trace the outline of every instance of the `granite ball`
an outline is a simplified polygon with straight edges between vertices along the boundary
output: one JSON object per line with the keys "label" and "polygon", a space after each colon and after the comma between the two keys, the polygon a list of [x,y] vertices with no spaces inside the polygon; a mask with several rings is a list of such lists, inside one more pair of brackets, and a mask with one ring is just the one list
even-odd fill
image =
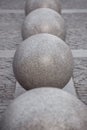
{"label": "granite ball", "polygon": [[65,92],[62,90],[56,88],[52,88],[48,87],[50,88],[39,88],[28,91],[14,100],[10,105],[6,111],[3,117],[2,122],[2,126],[0,130],[87,130],[87,106],[83,104],[80,100],[66,92]]}
{"label": "granite ball", "polygon": [[53,35],[49,34],[39,34],[32,36],[22,42],[17,49],[17,50],[14,57],[13,64],[13,68],[15,76],[19,83],[27,90],[43,86],[50,86],[59,88],[63,88],[68,82],[70,79],[72,75],[73,69],[73,59],[71,51],[69,47],[64,41],[57,37]]}
{"label": "granite ball", "polygon": [[49,8],[54,10],[58,12],[59,13],[61,13],[61,4],[60,0],[27,0],[25,4],[25,15],[29,14],[30,12],[36,9],[41,8]]}
{"label": "granite ball", "polygon": [[41,33],[47,33],[55,35],[59,37],[64,40],[65,40],[66,31],[64,21],[60,14],[59,14],[55,11],[51,9],[45,8],[39,8],[41,9],[36,9],[36,10],[31,12],[25,19],[23,23],[21,31],[22,33],[23,40],[24,40],[33,35]]}

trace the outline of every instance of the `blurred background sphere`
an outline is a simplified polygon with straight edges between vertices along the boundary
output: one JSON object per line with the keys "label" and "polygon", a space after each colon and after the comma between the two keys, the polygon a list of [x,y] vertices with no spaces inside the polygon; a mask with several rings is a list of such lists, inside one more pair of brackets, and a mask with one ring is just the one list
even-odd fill
{"label": "blurred background sphere", "polygon": [[59,13],[61,13],[61,5],[60,0],[26,0],[25,9],[25,13],[26,15],[30,13],[32,11],[39,8],[49,8],[54,10],[58,12]]}
{"label": "blurred background sphere", "polygon": [[22,26],[22,36],[24,40],[33,35],[41,33],[47,33],[55,35],[59,37],[64,40],[65,40],[66,32],[64,21],[60,14],[59,14],[55,11],[51,9],[45,8],[39,8],[41,9],[36,9],[36,10],[31,12],[25,19]]}

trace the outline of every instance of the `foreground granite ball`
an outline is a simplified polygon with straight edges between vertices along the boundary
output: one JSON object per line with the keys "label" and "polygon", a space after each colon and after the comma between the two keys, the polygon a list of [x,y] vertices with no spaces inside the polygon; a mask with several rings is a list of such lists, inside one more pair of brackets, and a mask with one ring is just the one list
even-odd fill
{"label": "foreground granite ball", "polygon": [[23,39],[26,39],[31,36],[35,34],[43,33],[47,33],[55,35],[59,37],[64,40],[65,40],[65,34],[66,34],[64,22],[63,18],[55,11],[51,9],[45,8],[39,8],[41,9],[36,9],[36,10],[31,12],[26,18],[23,24],[22,29],[22,35]]}
{"label": "foreground granite ball", "polygon": [[72,75],[73,65],[73,59],[72,54],[70,48],[66,45],[64,41],[63,41],[59,38],[53,35],[49,34],[39,34],[32,36],[19,45],[19,47],[18,47],[14,57],[13,66],[14,73],[16,78],[23,87],[27,90],[43,86],[47,86],[58,87],[62,88],[67,84],[70,79]]}
{"label": "foreground granite ball", "polygon": [[39,89],[34,89],[25,93],[19,97],[15,99],[11,105],[8,108],[2,120],[2,127],[0,130],[87,130],[87,107],[79,100],[75,97],[59,89],[53,88],[37,88]]}
{"label": "foreground granite ball", "polygon": [[27,0],[25,6],[25,13],[26,15],[30,13],[32,11],[39,8],[50,8],[60,13],[61,13],[61,5],[60,0]]}

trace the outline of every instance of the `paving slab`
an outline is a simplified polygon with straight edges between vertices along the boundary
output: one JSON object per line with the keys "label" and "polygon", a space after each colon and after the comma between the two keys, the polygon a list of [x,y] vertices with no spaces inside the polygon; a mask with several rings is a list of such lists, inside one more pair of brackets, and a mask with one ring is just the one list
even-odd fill
{"label": "paving slab", "polygon": [[26,0],[0,0],[0,9],[24,9],[25,1]]}
{"label": "paving slab", "polygon": [[[0,9],[24,9],[25,1],[27,0],[0,0]],[[61,0],[62,8],[69,9],[76,9],[83,8],[81,9],[87,8],[87,0]]]}
{"label": "paving slab", "polygon": [[1,120],[3,115],[8,106],[12,101],[13,100],[4,100],[0,99],[0,122]]}
{"label": "paving slab", "polygon": [[62,4],[62,8],[67,9],[80,9],[78,8],[82,9],[87,8],[87,0],[60,0]]}
{"label": "paving slab", "polygon": [[87,57],[85,58],[75,58],[74,61],[74,66],[73,77],[74,83],[76,90],[78,96],[81,101],[83,101],[87,106]]}
{"label": "paving slab", "polygon": [[72,95],[77,97],[77,95],[76,90],[74,85],[73,78],[71,78],[67,85],[63,88],[63,90],[71,94],[72,94]]}
{"label": "paving slab", "polygon": [[15,89],[16,81],[14,77],[12,66],[12,64],[13,58],[9,57],[11,58],[6,58],[2,57],[2,59],[0,56],[0,120],[2,116],[7,107],[10,102],[14,97],[14,93]]}
{"label": "paving slab", "polygon": [[65,21],[67,30],[66,41],[66,42],[70,47],[72,49],[87,49],[87,13],[73,13],[71,14],[64,14],[62,15]]}
{"label": "paving slab", "polygon": [[0,58],[0,99],[5,99],[3,100],[7,99],[5,100],[10,99],[14,98],[13,97],[13,92],[14,94],[16,80],[15,80],[13,72],[12,65],[13,58]]}
{"label": "paving slab", "polygon": [[0,50],[9,49],[9,50],[14,49],[16,49],[16,46],[22,41],[21,32],[21,27],[24,19],[24,15],[22,14],[23,15],[19,14],[15,14],[11,13],[6,14],[8,13],[4,14],[0,14]]}

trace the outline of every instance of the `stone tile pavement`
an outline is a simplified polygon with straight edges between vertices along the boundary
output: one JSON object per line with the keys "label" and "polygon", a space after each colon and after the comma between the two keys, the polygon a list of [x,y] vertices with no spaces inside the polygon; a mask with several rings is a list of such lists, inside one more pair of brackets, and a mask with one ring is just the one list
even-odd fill
{"label": "stone tile pavement", "polygon": [[[0,118],[7,106],[14,97],[15,90],[16,86],[16,81],[13,72],[12,68],[12,64],[14,53],[18,44],[21,44],[22,39],[21,36],[21,29],[22,23],[24,19],[24,10],[23,12],[25,0],[0,0]],[[87,0],[61,0],[62,2],[63,11],[62,15],[65,21],[67,27],[67,31],[66,42],[70,47],[72,49],[74,57],[74,63],[73,78],[74,84],[77,94],[78,98],[86,104],[87,104]],[[79,54],[78,52],[79,50]],[[85,55],[84,53],[85,51]]]}
{"label": "stone tile pavement", "polygon": [[[61,0],[63,10],[64,9],[82,9],[87,8],[87,0]],[[24,9],[24,5],[26,0],[0,0],[0,9]]]}

